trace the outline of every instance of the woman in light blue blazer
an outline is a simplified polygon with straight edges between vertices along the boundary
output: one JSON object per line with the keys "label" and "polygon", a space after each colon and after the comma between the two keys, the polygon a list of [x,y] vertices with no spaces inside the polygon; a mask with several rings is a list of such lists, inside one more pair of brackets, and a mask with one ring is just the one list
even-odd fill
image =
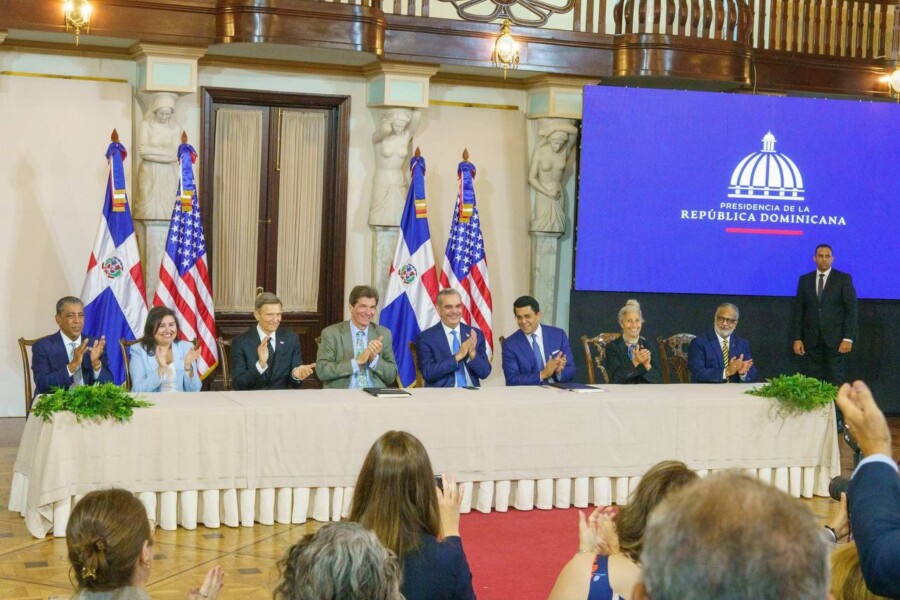
{"label": "woman in light blue blazer", "polygon": [[139,392],[182,391],[195,392],[200,390],[201,384],[195,363],[201,351],[188,341],[178,340],[179,328],[177,318],[171,309],[157,305],[149,311],[144,330],[144,334],[139,343],[131,346],[129,368],[132,381],[132,391]]}

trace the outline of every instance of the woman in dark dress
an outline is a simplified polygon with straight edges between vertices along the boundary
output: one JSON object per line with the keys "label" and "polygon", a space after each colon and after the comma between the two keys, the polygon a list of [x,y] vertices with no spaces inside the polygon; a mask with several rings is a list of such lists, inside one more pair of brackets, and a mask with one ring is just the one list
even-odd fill
{"label": "woman in dark dress", "polygon": [[661,362],[656,345],[648,342],[640,334],[644,322],[639,303],[633,299],[627,301],[618,313],[618,319],[623,335],[606,346],[605,366],[610,383],[622,384],[645,383],[662,383]]}
{"label": "woman in dark dress", "polygon": [[472,583],[472,577],[459,534],[459,512],[461,500],[454,477],[442,477],[442,487],[437,486],[428,454],[419,440],[410,434],[402,431],[388,431],[375,442],[366,457],[355,486],[349,520],[357,522],[375,532],[382,544],[396,553],[403,566],[402,592],[406,600],[469,600],[475,598]]}

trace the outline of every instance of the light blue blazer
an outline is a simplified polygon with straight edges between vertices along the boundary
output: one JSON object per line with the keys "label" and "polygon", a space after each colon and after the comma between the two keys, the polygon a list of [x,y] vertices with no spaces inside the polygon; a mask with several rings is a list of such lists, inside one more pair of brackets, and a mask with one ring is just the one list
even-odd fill
{"label": "light blue blazer", "polygon": [[[158,372],[158,364],[155,356],[149,355],[139,343],[130,347],[130,358],[129,367],[132,383],[132,392],[158,392],[161,386],[161,382]],[[185,374],[184,363],[185,356],[192,349],[192,344],[186,341],[179,340],[173,343],[173,360],[175,367],[175,378],[177,387],[181,391],[195,392],[200,390],[201,384],[196,364],[194,365],[193,376],[189,377]]]}

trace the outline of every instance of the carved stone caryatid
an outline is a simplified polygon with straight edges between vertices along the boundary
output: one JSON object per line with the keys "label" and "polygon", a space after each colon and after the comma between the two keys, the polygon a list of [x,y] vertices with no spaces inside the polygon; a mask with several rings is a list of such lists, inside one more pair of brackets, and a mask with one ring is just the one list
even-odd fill
{"label": "carved stone caryatid", "polygon": [[375,168],[368,221],[374,232],[373,276],[372,280],[377,289],[385,294],[389,268],[396,248],[400,224],[408,189],[406,170],[410,156],[411,139],[419,124],[421,113],[415,109],[395,107],[382,111],[380,122],[373,136],[373,148],[375,159]]}
{"label": "carved stone caryatid", "polygon": [[392,108],[383,112],[379,126],[373,136],[373,142],[375,158],[375,171],[369,211],[369,225],[399,227],[407,192],[407,186],[405,170],[410,156],[410,142],[420,120],[420,111],[407,108]]}
{"label": "carved stone caryatid", "polygon": [[566,195],[564,178],[571,153],[574,147],[578,130],[573,121],[566,119],[541,119],[537,122],[539,139],[532,154],[528,181],[534,193],[530,231],[561,234],[565,232],[566,218]]}
{"label": "carved stone caryatid", "polygon": [[133,205],[134,218],[138,220],[169,220],[178,184],[178,170],[177,151],[180,144],[183,128],[174,116],[177,97],[174,93],[160,92],[151,95],[148,109],[138,128],[138,141],[137,150],[141,159],[137,180],[137,192]]}

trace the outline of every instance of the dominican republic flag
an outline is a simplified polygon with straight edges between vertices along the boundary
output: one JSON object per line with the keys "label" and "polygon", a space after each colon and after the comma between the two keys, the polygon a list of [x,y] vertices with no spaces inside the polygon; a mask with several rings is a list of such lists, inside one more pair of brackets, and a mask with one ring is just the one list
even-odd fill
{"label": "dominican republic flag", "polygon": [[153,299],[153,306],[165,306],[173,310],[178,316],[180,328],[179,338],[197,344],[201,351],[198,361],[198,371],[201,378],[205,378],[218,365],[218,352],[211,281],[206,258],[205,239],[194,178],[193,165],[197,157],[196,149],[184,142],[178,149],[180,168],[179,186],[172,213],[165,251],[159,270],[159,283]]}
{"label": "dominican republic flag", "polygon": [[125,148],[118,141],[118,135],[115,129],[106,156],[110,168],[103,211],[81,295],[85,314],[83,335],[92,339],[106,336],[106,351],[110,370],[117,385],[125,382],[125,364],[119,345],[119,339],[134,340],[141,337],[147,314],[145,287],[131,213],[125,188],[123,161],[127,155]]}
{"label": "dominican republic flag", "polygon": [[381,312],[380,323],[392,331],[393,348],[401,381],[405,387],[415,381],[415,370],[408,344],[423,330],[436,324],[439,320],[434,306],[439,287],[427,218],[424,181],[425,161],[417,149],[416,154],[410,161],[411,181],[401,221],[400,235],[389,275],[384,307]]}
{"label": "dominican republic flag", "polygon": [[475,166],[468,161],[468,153],[464,151],[463,160],[458,167],[459,190],[456,205],[454,209],[450,234],[445,252],[445,258],[440,278],[441,288],[452,288],[460,293],[463,307],[462,319],[466,324],[479,328],[485,336],[488,358],[493,354],[492,319],[492,300],[485,251],[473,183],[476,172]]}

